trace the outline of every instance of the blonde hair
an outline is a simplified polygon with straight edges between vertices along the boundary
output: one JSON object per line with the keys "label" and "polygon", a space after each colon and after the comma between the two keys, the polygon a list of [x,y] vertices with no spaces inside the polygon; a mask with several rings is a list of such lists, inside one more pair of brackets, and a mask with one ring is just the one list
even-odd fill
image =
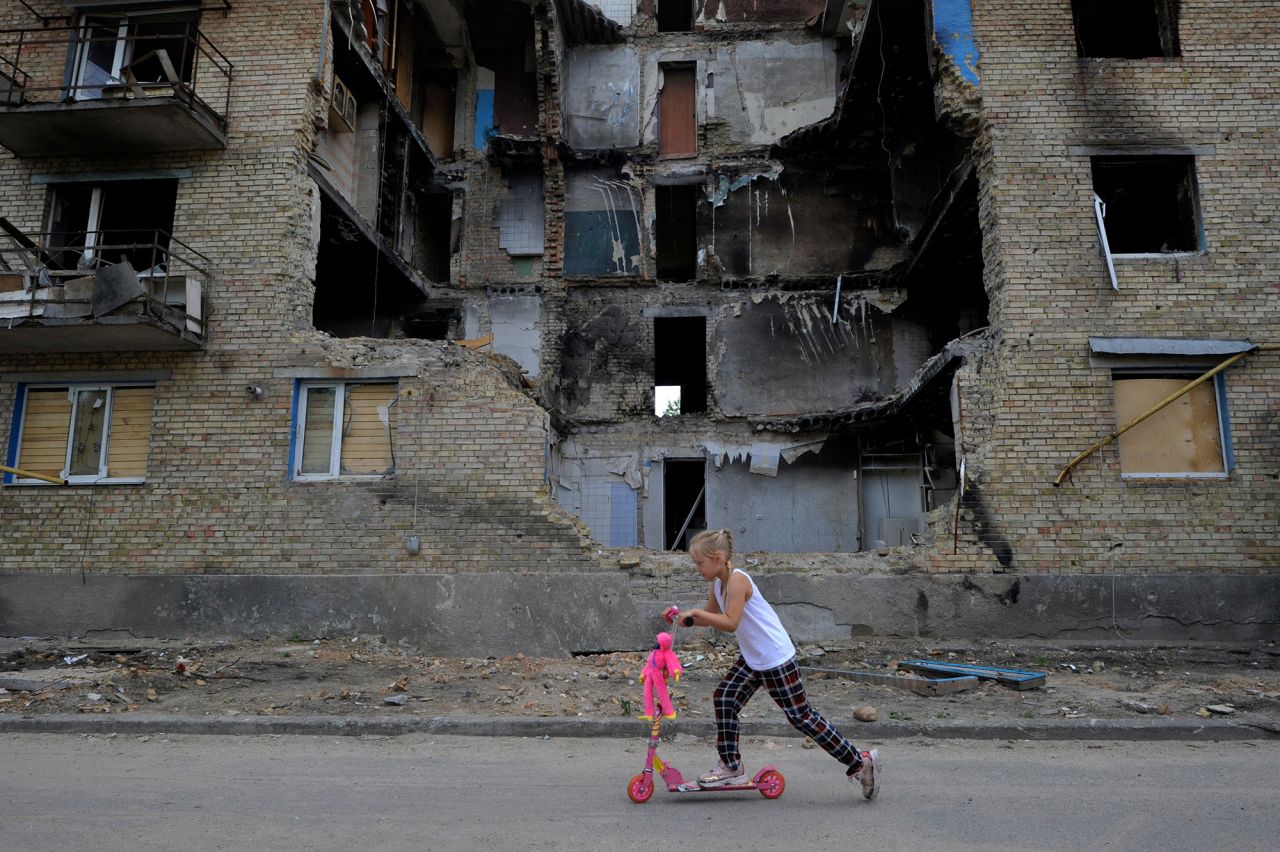
{"label": "blonde hair", "polygon": [[731,561],[733,554],[732,532],[723,528],[718,530],[703,530],[693,536],[688,551],[693,555],[705,555],[714,551],[723,552],[726,562]]}

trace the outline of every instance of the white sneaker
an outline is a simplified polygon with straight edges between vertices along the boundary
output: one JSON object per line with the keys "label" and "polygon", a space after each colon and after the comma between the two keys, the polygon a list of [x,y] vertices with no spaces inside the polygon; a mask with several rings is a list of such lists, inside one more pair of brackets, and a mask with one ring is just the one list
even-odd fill
{"label": "white sneaker", "polygon": [[714,769],[699,776],[697,780],[700,787],[716,787],[730,784],[743,778],[745,773],[741,767],[736,770],[729,768],[723,761],[719,761]]}
{"label": "white sneaker", "polygon": [[860,782],[864,799],[873,800],[878,792],[878,777],[882,767],[877,748],[870,751],[864,751],[860,753],[861,765],[857,771],[849,775],[850,779]]}

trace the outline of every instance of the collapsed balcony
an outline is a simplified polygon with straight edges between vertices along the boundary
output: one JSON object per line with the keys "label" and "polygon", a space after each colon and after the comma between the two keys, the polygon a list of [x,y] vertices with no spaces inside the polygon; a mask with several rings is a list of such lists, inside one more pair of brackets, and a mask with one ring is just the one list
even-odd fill
{"label": "collapsed balcony", "polygon": [[1,354],[198,350],[205,344],[206,297],[210,280],[208,259],[163,231],[100,231],[84,234],[46,233],[27,237],[0,218],[9,245],[0,245],[0,350]]}
{"label": "collapsed balcony", "polygon": [[80,155],[90,153],[213,150],[226,148],[233,64],[201,31],[190,13],[128,17],[122,14],[87,15],[78,26],[0,30],[0,143],[20,157]]}

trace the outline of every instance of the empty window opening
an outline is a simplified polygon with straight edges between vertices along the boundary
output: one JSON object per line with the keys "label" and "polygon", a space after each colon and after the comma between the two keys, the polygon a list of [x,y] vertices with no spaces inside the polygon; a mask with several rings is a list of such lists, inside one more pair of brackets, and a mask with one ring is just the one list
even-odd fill
{"label": "empty window opening", "polygon": [[706,317],[658,317],[654,321],[655,380],[655,409],[659,399],[665,400],[661,409],[655,412],[660,416],[675,414],[687,415],[705,413],[707,408],[706,353]]}
{"label": "empty window opening", "polygon": [[[142,482],[146,476],[149,436],[152,420],[154,390],[153,386],[105,384],[31,388],[21,395],[20,434],[12,454],[14,466],[26,471],[64,479],[71,484]],[[37,484],[41,481],[6,475],[6,482]]]}
{"label": "empty window opening", "polygon": [[462,318],[460,308],[437,308],[423,311],[406,317],[403,321],[404,336],[411,338],[433,340],[445,340],[454,339],[461,336]]}
{"label": "empty window opening", "polygon": [[387,476],[394,472],[393,433],[397,386],[392,383],[338,383],[304,383],[299,386],[292,470],[293,477],[324,479],[346,476]]}
{"label": "empty window opening", "polygon": [[681,64],[663,64],[659,66],[662,77],[658,107],[659,156],[671,158],[696,156],[697,150],[696,94],[695,65],[687,63]]}
{"label": "empty window opening", "polygon": [[693,24],[693,12],[691,0],[659,0],[656,14],[658,30],[660,32],[688,32],[692,30]]}
{"label": "empty window opening", "polygon": [[196,54],[198,12],[166,13],[132,11],[125,14],[103,15],[86,15],[82,20],[74,58],[71,94],[78,99],[107,98],[129,82],[140,84],[144,90],[149,87],[171,88],[178,83],[191,83]]}
{"label": "empty window opening", "polygon": [[681,186],[659,186],[655,188],[655,216],[656,272],[659,280],[685,282],[696,278],[697,264],[696,216],[698,187],[691,185]]}
{"label": "empty window opening", "polygon": [[677,460],[667,459],[663,465],[664,550],[687,550],[692,536],[706,527],[705,500],[705,459]]}
{"label": "empty window opening", "polygon": [[101,264],[114,264],[126,259],[139,273],[161,274],[164,270],[173,225],[177,188],[177,180],[108,181],[100,184],[64,184],[56,186],[51,195],[46,249],[57,264],[68,270],[97,268]]}
{"label": "empty window opening", "polygon": [[1082,57],[1111,58],[1174,57],[1179,55],[1178,30],[1179,0],[1072,0],[1072,7],[1078,55]]}
{"label": "empty window opening", "polygon": [[[1127,478],[1223,477],[1229,470],[1230,442],[1227,424],[1225,378],[1220,374],[1196,387],[1117,438],[1122,476]],[[1200,374],[1196,371],[1140,374],[1113,372],[1117,428],[1125,425],[1182,388]]]}
{"label": "empty window opening", "polygon": [[1097,156],[1092,158],[1092,175],[1094,190],[1105,206],[1103,222],[1110,251],[1115,254],[1133,254],[1175,252],[1193,252],[1201,250],[1198,204],[1194,174],[1194,159],[1189,156],[1159,156],[1139,157]]}

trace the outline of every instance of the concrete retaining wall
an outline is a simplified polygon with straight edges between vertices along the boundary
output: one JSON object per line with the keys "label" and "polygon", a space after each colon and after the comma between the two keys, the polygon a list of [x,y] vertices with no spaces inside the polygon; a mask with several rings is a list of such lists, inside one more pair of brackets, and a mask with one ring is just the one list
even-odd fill
{"label": "concrete retaining wall", "polygon": [[[0,635],[82,636],[105,632],[168,638],[200,637],[378,634],[439,655],[550,655],[647,648],[660,624],[661,592],[628,581],[626,572],[610,573],[513,575],[218,576],[0,575]],[[1202,576],[897,576],[774,574],[758,578],[797,642],[879,635],[948,637],[1181,639],[1239,641],[1275,636],[1280,623],[1280,577]],[[687,593],[675,601],[688,607]]]}

